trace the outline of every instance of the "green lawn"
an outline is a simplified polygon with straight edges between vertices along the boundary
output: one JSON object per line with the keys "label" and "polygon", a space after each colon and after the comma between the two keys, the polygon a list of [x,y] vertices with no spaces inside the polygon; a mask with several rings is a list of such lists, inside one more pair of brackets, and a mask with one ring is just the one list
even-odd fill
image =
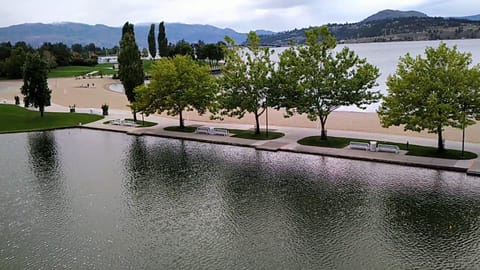
{"label": "green lawn", "polygon": [[[81,76],[94,71],[98,71],[103,73],[103,75],[110,75],[114,74],[113,68],[113,64],[99,64],[97,65],[92,67],[86,66],[69,66],[59,67],[54,69],[49,72],[48,77],[51,78],[72,77]],[[96,74],[99,75],[99,73]]]}
{"label": "green lawn", "polygon": [[[137,118],[136,124],[140,126],[138,127],[149,127],[157,125],[157,123],[153,122],[146,121],[142,121],[142,120]],[[133,118],[126,118],[125,120],[134,122]]]}
{"label": "green lawn", "polygon": [[[377,141],[377,144],[387,144],[396,145],[402,150],[408,151],[406,155],[429,157],[441,158],[450,159],[473,159],[478,156],[474,153],[465,151],[463,157],[461,151],[457,150],[448,149],[441,153],[437,153],[437,148],[433,147],[429,147],[409,144],[408,149],[406,144],[400,143],[389,142],[381,141]],[[320,136],[313,136],[304,138],[298,141],[298,143],[304,145],[324,147],[335,148],[343,148],[349,145],[350,141],[365,142],[369,142],[373,140],[369,140],[354,138],[330,137],[325,141],[320,140]]]}
{"label": "green lawn", "polygon": [[152,65],[154,62],[154,60],[144,60],[143,62],[143,66],[145,74],[150,74]]}
{"label": "green lawn", "polygon": [[182,132],[187,133],[191,133],[195,132],[197,127],[195,126],[186,126],[183,128],[178,127],[180,126],[168,126],[170,127],[166,127],[163,129],[169,131]]}
{"label": "green lawn", "polygon": [[261,140],[270,140],[279,138],[284,136],[284,134],[279,132],[275,132],[269,131],[268,134],[268,138],[265,132],[263,131],[259,134],[255,134],[255,130],[247,130],[229,129],[229,133],[233,134],[232,136],[234,137],[246,139]]}
{"label": "green lawn", "polygon": [[80,123],[84,124],[99,120],[103,118],[102,116],[90,114],[68,113],[63,113],[45,112],[44,117],[40,117],[40,113],[37,111],[31,111],[22,107],[11,105],[0,105],[0,133],[16,132],[35,131],[59,128],[74,127]]}
{"label": "green lawn", "polygon": [[[244,130],[232,129],[228,129],[229,133],[234,137],[246,139],[261,140],[270,140],[279,138],[284,136],[284,134],[283,133],[275,132],[269,132],[268,137],[267,137],[265,132],[263,132],[259,134],[255,134],[254,130]],[[177,126],[170,126],[163,129],[170,131],[182,132],[191,133],[195,132],[195,131],[197,127],[195,126],[187,126],[183,128],[181,128]]]}

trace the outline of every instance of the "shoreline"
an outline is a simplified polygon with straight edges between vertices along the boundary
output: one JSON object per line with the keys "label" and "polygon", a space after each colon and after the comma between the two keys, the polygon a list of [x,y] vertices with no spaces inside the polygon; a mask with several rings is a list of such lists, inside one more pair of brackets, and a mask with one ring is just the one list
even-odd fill
{"label": "shoreline", "polygon": [[254,148],[255,150],[275,152],[285,152],[354,160],[378,163],[391,164],[402,166],[415,167],[437,170],[451,171],[464,173],[473,176],[480,176],[480,159],[462,160],[458,160],[434,158],[414,156],[407,156],[404,152],[399,154],[356,150],[345,148],[329,148],[299,145],[296,140],[292,141],[284,137],[274,140],[259,141],[233,137],[229,137],[170,131],[163,130],[163,126],[147,128],[119,127],[97,122],[77,127],[79,128],[102,131],[121,133],[132,136],[150,136],[170,139],[194,141],[204,143],[211,143],[215,144]]}
{"label": "shoreline", "polygon": [[[99,111],[103,104],[109,104],[109,111],[116,110],[129,111],[127,106],[129,103],[125,94],[109,90],[109,85],[113,83],[119,83],[119,81],[104,77],[104,78],[81,79],[69,78],[53,78],[48,80],[49,86],[52,91],[52,104],[56,104],[68,108],[68,106],[75,104],[77,108],[91,108]],[[335,111],[330,114],[327,123],[327,130],[336,130],[371,133],[375,133],[419,138],[436,139],[436,134],[432,134],[425,132],[420,132],[404,131],[402,127],[393,127],[385,128],[381,127],[378,116],[375,112],[359,112]],[[277,111],[269,108],[268,115],[269,126],[278,126],[304,128],[317,128],[320,135],[319,122],[312,122],[304,115],[295,115],[289,118],[284,118],[284,110]],[[240,124],[244,124],[253,126],[255,122],[253,115],[247,114],[244,118],[240,119],[226,117],[223,121],[217,120],[209,120],[210,114],[200,116],[194,111],[190,112],[184,112],[184,119],[187,121],[198,121],[211,123]],[[12,100],[15,95],[21,95],[19,90],[1,90],[2,86],[10,89],[21,86],[23,82],[20,80],[9,80],[7,81],[0,81],[0,100]],[[465,142],[472,143],[480,143],[480,123],[465,128],[466,135]],[[446,140],[458,142],[462,140],[462,129],[445,128],[444,135]],[[262,115],[260,119],[261,128],[265,128],[265,115]],[[153,115],[174,119],[179,119],[162,113]],[[89,84],[89,88],[81,87],[86,85]],[[50,110],[47,106],[46,111]]]}

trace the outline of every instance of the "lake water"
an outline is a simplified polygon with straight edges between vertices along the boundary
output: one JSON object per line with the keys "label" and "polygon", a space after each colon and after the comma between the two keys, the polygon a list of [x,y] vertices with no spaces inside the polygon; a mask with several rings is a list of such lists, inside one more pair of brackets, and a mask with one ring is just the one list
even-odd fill
{"label": "lake water", "polygon": [[480,179],[458,173],[289,153],[257,151],[253,149],[151,137],[135,137],[122,134],[78,129],[49,132],[0,135],[0,269],[479,269],[480,262]]}
{"label": "lake water", "polygon": [[[334,51],[339,51],[346,46],[353,50],[362,58],[366,58],[368,62],[376,66],[380,69],[381,76],[380,76],[377,81],[379,85],[373,90],[380,90],[383,94],[387,94],[387,88],[385,83],[388,76],[395,73],[399,58],[404,56],[408,53],[410,53],[412,57],[423,54],[427,46],[437,48],[441,41],[410,41],[406,42],[367,43],[351,44],[339,44]],[[443,41],[450,47],[457,45],[459,52],[468,52],[472,54],[472,59],[474,64],[480,64],[480,39],[466,39],[464,40],[449,40]],[[367,107],[366,111],[371,112],[375,112],[379,106],[378,102]],[[343,107],[338,110],[346,111],[363,111],[353,106],[351,107]],[[276,54],[280,53],[286,49],[284,48],[274,48]],[[273,57],[274,61],[278,61],[278,55]]]}

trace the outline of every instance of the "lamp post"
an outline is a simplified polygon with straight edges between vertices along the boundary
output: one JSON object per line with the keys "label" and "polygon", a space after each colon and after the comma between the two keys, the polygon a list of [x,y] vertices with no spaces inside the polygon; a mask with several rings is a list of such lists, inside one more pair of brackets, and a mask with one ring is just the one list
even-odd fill
{"label": "lamp post", "polygon": [[268,133],[268,105],[267,98],[265,98],[265,108],[266,112],[265,110],[266,116],[266,136],[268,139],[269,134]]}
{"label": "lamp post", "polygon": [[463,124],[462,127],[463,131],[462,138],[462,157],[464,156],[464,152],[465,136],[465,124]]}

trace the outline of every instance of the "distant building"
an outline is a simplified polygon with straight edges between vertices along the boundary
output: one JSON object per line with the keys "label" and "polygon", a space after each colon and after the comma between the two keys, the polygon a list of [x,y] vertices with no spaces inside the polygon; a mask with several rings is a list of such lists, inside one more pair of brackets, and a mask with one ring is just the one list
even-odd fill
{"label": "distant building", "polygon": [[118,63],[118,56],[99,56],[98,59],[98,63],[101,64],[110,63],[114,64]]}

